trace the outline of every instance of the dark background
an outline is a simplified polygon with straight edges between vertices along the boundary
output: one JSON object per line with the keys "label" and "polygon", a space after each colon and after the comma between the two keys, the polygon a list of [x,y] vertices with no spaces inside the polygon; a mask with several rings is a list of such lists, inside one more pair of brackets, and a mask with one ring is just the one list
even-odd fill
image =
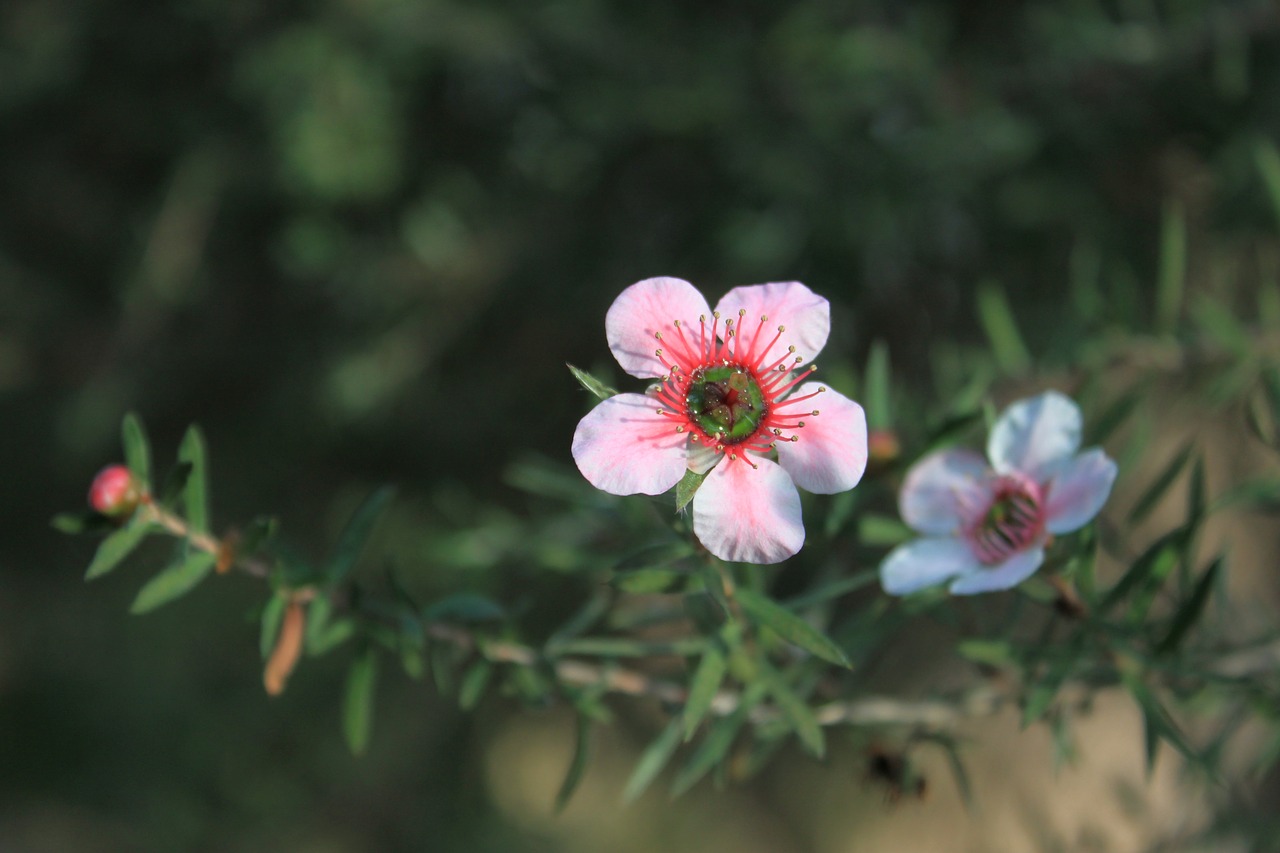
{"label": "dark background", "polygon": [[604,343],[603,314],[621,287],[654,274],[687,277],[714,299],[735,284],[798,278],[832,300],[835,329],[825,358],[836,377],[862,363],[874,338],[886,340],[901,393],[927,407],[938,342],[982,343],[972,298],[980,281],[1002,282],[1037,359],[1051,365],[1088,336],[1148,324],[1162,211],[1178,204],[1196,241],[1274,246],[1275,220],[1255,162],[1259,141],[1280,133],[1280,14],[1271,2],[683,2],[370,0],[299,3],[10,0],[0,7],[0,539],[0,849],[576,850],[495,808],[484,756],[509,709],[500,702],[471,718],[420,685],[389,678],[370,756],[348,757],[336,721],[342,661],[316,661],[275,701],[261,695],[249,580],[225,580],[149,617],[127,617],[138,571],[86,586],[79,579],[93,546],[49,530],[53,513],[79,507],[94,471],[118,457],[118,421],[127,409],[140,412],[164,461],[190,421],[202,424],[212,447],[215,517],[221,524],[275,512],[301,549],[319,555],[357,498],[377,482],[397,482],[407,508],[391,544],[405,573],[445,587],[503,580],[432,576],[433,532],[462,504],[521,514],[522,498],[503,479],[511,461],[533,452],[567,466],[569,438],[588,401],[563,368],[567,360],[618,379]]}

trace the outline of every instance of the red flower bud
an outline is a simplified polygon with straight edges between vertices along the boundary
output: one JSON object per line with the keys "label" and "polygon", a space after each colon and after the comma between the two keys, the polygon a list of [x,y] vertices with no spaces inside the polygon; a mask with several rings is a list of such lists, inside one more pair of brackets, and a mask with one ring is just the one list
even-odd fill
{"label": "red flower bud", "polygon": [[137,481],[133,474],[125,465],[113,464],[102,469],[93,480],[88,497],[91,508],[98,512],[111,517],[123,517],[132,513],[139,503],[141,492]]}

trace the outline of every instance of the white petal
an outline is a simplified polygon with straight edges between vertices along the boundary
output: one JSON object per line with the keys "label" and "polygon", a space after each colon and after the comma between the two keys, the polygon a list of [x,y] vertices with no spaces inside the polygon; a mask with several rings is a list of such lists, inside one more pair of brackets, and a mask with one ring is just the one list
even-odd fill
{"label": "white petal", "polygon": [[[788,354],[787,346],[795,346],[795,353],[807,362],[812,361],[826,344],[830,329],[830,306],[826,299],[813,293],[808,287],[798,282],[783,282],[737,287],[730,291],[719,302],[716,309],[724,319],[732,319],[739,329],[735,343],[738,353],[743,354],[752,349],[759,335],[756,360],[770,364]],[[785,331],[765,353],[765,348],[775,336],[779,325],[785,326]],[[769,317],[766,322],[760,323],[763,316]]]}
{"label": "white petal", "polygon": [[695,287],[683,279],[660,277],[643,280],[628,287],[615,299],[606,316],[606,337],[611,351],[621,367],[629,374],[641,378],[662,377],[668,372],[654,352],[665,345],[654,337],[659,331],[669,338],[675,334],[674,321],[678,320],[696,333],[700,316],[710,317],[711,312],[705,299]]}
{"label": "white petal", "polygon": [[1093,448],[1069,461],[1058,469],[1046,487],[1047,494],[1045,500],[1046,528],[1050,533],[1061,534],[1077,530],[1097,515],[1108,498],[1117,473],[1117,465],[1099,448]]}
{"label": "white petal", "polygon": [[722,458],[722,454],[716,451],[714,446],[695,441],[691,441],[688,448],[687,463],[688,469],[699,474],[705,474]]}
{"label": "white petal", "polygon": [[573,438],[572,453],[580,471],[596,487],[612,494],[625,495],[640,493],[654,495],[666,492],[680,480],[686,469],[688,434],[676,432],[674,424],[667,418],[657,414],[655,402],[641,394],[620,394],[601,402],[579,422]]}
{"label": "white petal", "polygon": [[904,521],[915,530],[932,535],[945,535],[957,532],[985,511],[991,500],[991,469],[978,453],[961,449],[947,449],[927,455],[915,463],[908,471],[899,494],[899,510]]}
{"label": "white petal", "polygon": [[918,539],[899,546],[889,553],[880,566],[881,584],[887,594],[905,595],[934,585],[955,576],[978,570],[981,566],[966,543],[956,537]]}
{"label": "white petal", "polygon": [[794,483],[778,463],[762,458],[751,458],[759,468],[753,468],[745,458],[724,460],[711,470],[693,499],[693,520],[695,535],[711,553],[724,560],[752,563],[778,563],[797,553],[803,545],[805,535],[799,496]]}
{"label": "white petal", "polygon": [[1035,573],[1045,559],[1043,547],[1038,546],[1013,555],[1003,563],[964,574],[951,584],[950,592],[957,595],[963,595],[1008,589],[1017,585]]}
{"label": "white petal", "polygon": [[[796,405],[819,412],[819,416],[806,417],[804,427],[795,430],[796,441],[779,441],[777,447],[779,462],[796,484],[810,492],[821,494],[834,494],[853,488],[860,480],[865,470],[867,459],[867,429],[865,415],[861,405],[828,388],[824,393]],[[821,386],[814,381],[800,385],[792,396],[804,396],[817,391]],[[779,408],[784,412],[790,412],[784,401]]]}
{"label": "white petal", "polygon": [[996,421],[988,440],[988,455],[995,469],[1002,474],[1017,470],[1042,484],[1057,466],[1075,454],[1081,442],[1082,422],[1081,412],[1074,402],[1060,393],[1051,390],[1034,397],[1017,401],[1009,406]]}

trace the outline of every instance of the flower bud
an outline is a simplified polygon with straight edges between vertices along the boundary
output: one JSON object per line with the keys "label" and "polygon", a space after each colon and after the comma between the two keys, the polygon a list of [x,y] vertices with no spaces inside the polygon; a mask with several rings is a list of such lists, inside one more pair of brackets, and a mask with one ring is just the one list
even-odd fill
{"label": "flower bud", "polygon": [[120,518],[130,515],[136,508],[142,495],[138,481],[126,466],[119,464],[113,464],[102,469],[93,480],[88,497],[89,503],[92,509],[109,517]]}
{"label": "flower bud", "polygon": [[872,464],[882,466],[893,463],[899,458],[901,451],[900,443],[896,433],[891,429],[872,430],[868,436],[868,456]]}

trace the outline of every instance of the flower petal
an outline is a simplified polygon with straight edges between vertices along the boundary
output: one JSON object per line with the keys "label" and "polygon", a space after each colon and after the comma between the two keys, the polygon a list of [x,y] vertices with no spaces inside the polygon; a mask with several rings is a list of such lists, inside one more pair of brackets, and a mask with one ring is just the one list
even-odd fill
{"label": "flower petal", "polygon": [[899,510],[904,521],[915,530],[932,535],[945,535],[958,531],[986,509],[991,499],[991,469],[978,453],[961,449],[947,449],[930,454],[917,461],[908,471],[899,494]]}
{"label": "flower petal", "polygon": [[596,487],[612,494],[623,495],[640,493],[654,495],[667,491],[679,481],[686,470],[687,434],[677,433],[670,420],[656,414],[655,402],[641,394],[620,394],[601,402],[579,422],[573,438],[572,453],[579,470]]}
{"label": "flower petal", "polygon": [[699,317],[712,314],[701,292],[688,282],[678,278],[658,277],[640,281],[626,288],[615,300],[606,315],[606,334],[609,347],[622,369],[635,377],[646,378],[665,376],[668,372],[654,352],[664,345],[655,338],[656,331],[670,337],[675,332],[673,322],[678,319],[697,334]]}
{"label": "flower petal", "polygon": [[1061,534],[1077,530],[1098,514],[1108,498],[1117,473],[1117,465],[1099,448],[1093,448],[1069,461],[1056,472],[1046,487],[1045,514],[1046,528],[1050,533]]}
{"label": "flower petal", "polygon": [[[867,429],[864,411],[859,404],[828,388],[824,393],[803,404],[813,403],[820,414],[805,419],[805,427],[796,430],[797,441],[777,442],[778,462],[800,488],[819,494],[834,494],[853,488],[863,476],[867,460]],[[799,386],[792,396],[804,396],[817,392],[822,386],[815,382],[808,382]],[[779,408],[789,412],[784,401]]]}
{"label": "flower petal", "polygon": [[1013,555],[1003,563],[994,566],[984,567],[961,576],[950,585],[950,593],[958,595],[963,595],[1008,589],[1017,585],[1035,573],[1045,559],[1043,547],[1038,546]]}
{"label": "flower petal", "polygon": [[1017,401],[1006,408],[996,421],[988,439],[988,455],[995,469],[1001,473],[1019,471],[1043,483],[1057,466],[1076,453],[1080,445],[1082,428],[1081,412],[1073,401],[1056,391],[1048,391],[1038,396]]}
{"label": "flower petal", "polygon": [[898,546],[885,557],[880,566],[880,576],[881,584],[886,593],[893,595],[905,595],[934,585],[952,577],[979,570],[981,565],[966,543],[955,537],[917,539]]}
{"label": "flower petal", "polygon": [[[826,299],[813,293],[808,287],[798,282],[783,282],[738,287],[728,292],[719,302],[716,309],[724,319],[732,319],[740,328],[735,345],[743,352],[753,348],[759,335],[758,347],[761,351],[777,334],[777,326],[785,326],[785,331],[768,350],[767,357],[757,351],[757,356],[768,365],[788,355],[788,346],[795,346],[797,355],[807,362],[813,360],[825,345],[830,331],[830,306]],[[761,323],[761,316],[767,316],[769,321]],[[741,309],[747,313],[740,316]]]}
{"label": "flower petal", "polygon": [[715,450],[714,446],[695,441],[690,441],[687,458],[687,466],[689,470],[699,474],[705,474],[721,459],[722,454]]}
{"label": "flower petal", "polygon": [[759,467],[754,469],[744,458],[725,460],[711,470],[693,499],[693,525],[696,536],[713,555],[725,560],[752,563],[778,563],[797,553],[803,545],[805,535],[798,492],[790,477],[776,462],[762,458],[752,459]]}

